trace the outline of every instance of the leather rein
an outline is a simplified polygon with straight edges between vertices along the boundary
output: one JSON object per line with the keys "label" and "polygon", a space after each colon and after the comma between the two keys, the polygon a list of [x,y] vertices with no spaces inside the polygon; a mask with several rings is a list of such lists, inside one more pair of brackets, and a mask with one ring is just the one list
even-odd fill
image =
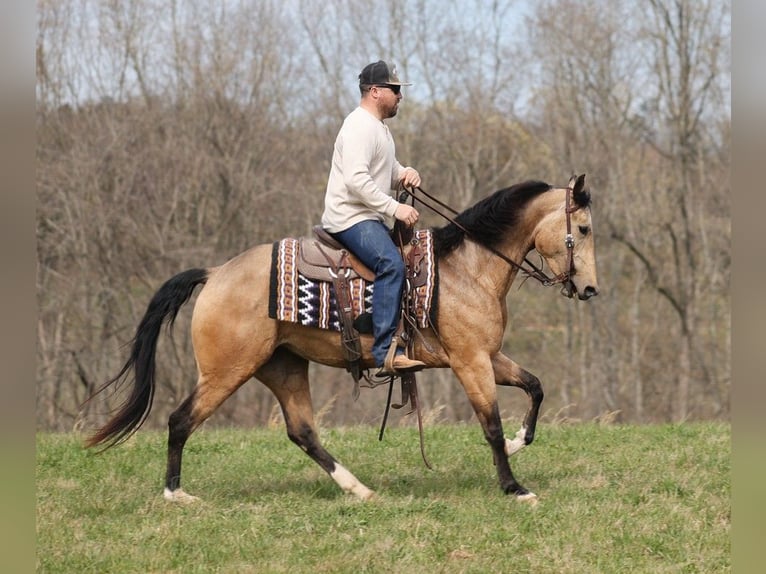
{"label": "leather rein", "polygon": [[[569,284],[575,272],[573,256],[574,240],[571,229],[571,214],[580,208],[576,205],[572,207],[571,202],[572,186],[567,186],[565,209],[566,219],[566,235],[564,240],[567,251],[567,267],[565,271],[553,277],[549,277],[542,269],[525,257],[522,263],[516,262],[495,248],[481,244],[482,246],[525,275],[525,280],[531,276],[545,286],[550,286],[558,284]],[[409,193],[413,199],[454,225],[466,235],[469,239],[473,239],[472,234],[454,218],[444,213],[414,194],[417,191],[431,201],[455,215],[460,215],[457,211],[434,196],[417,186],[404,191],[403,194]],[[400,198],[401,203],[406,201],[406,197]]]}
{"label": "leather rein", "polygon": [[[482,246],[525,275],[525,279],[531,276],[545,286],[564,284],[571,294],[571,276],[575,273],[573,257],[574,239],[571,230],[571,214],[580,208],[576,205],[571,207],[572,186],[567,186],[565,210],[566,216],[566,230],[565,243],[567,250],[567,270],[551,278],[539,267],[535,265],[525,257],[521,265],[495,248],[484,245]],[[390,407],[401,408],[409,401],[417,415],[421,455],[427,468],[433,469],[426,456],[424,447],[423,426],[415,374],[409,373],[401,376],[402,394],[401,404],[392,405],[393,377],[388,378],[389,388],[387,400],[378,439],[382,441]],[[473,239],[472,235],[462,224],[432,205],[415,196],[416,191],[437,205],[457,216],[458,212],[421,188],[416,186],[402,192],[397,199],[401,203],[405,203],[410,195],[412,202],[417,201],[455,226],[464,233],[466,237]],[[412,341],[413,334],[419,332],[411,322],[407,325],[410,331],[404,330],[408,341]],[[400,231],[399,238],[400,248],[404,257],[404,244]],[[371,388],[378,385],[365,375],[365,377]],[[435,335],[440,338],[437,329],[433,327]]]}

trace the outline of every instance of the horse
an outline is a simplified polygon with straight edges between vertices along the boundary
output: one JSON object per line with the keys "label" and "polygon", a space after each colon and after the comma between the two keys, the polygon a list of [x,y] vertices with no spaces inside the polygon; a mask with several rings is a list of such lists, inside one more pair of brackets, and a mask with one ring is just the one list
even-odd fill
{"label": "horse", "polygon": [[[439,276],[437,320],[415,340],[414,357],[426,363],[426,368],[451,368],[465,391],[491,449],[501,490],[521,501],[537,502],[537,496],[518,482],[511,471],[509,457],[532,443],[544,394],[540,380],[501,352],[508,316],[506,297],[528,254],[534,249],[558,279],[546,284],[563,283],[562,295],[586,300],[598,294],[591,212],[591,196],[583,175],[572,177],[566,187],[556,187],[541,181],[526,181],[495,192],[462,212],[444,226],[431,229]],[[119,373],[96,392],[132,380],[127,397],[110,419],[85,440],[85,446],[109,448],[126,440],[143,424],[151,409],[155,388],[155,351],[162,324],[170,330],[181,307],[188,302],[197,286],[201,285],[192,314],[191,333],[198,374],[197,385],[169,417],[164,499],[187,503],[198,499],[181,489],[182,454],[188,438],[238,388],[253,377],[270,389],[282,408],[288,437],[321,467],[342,490],[365,501],[376,495],[323,447],[315,425],[308,374],[309,360],[341,369],[346,364],[337,332],[269,318],[268,305],[272,244],[263,244],[250,248],[217,267],[187,269],[166,281],[153,296],[133,338],[129,357]],[[497,400],[496,385],[522,388],[530,401],[521,427],[512,439],[505,437]],[[374,368],[371,335],[361,335],[363,369]]]}

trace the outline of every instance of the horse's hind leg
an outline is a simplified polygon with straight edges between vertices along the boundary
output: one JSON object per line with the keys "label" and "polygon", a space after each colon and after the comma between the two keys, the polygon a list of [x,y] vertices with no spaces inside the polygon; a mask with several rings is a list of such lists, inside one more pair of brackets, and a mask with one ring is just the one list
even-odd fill
{"label": "horse's hind leg", "polygon": [[251,377],[251,373],[243,373],[233,370],[222,376],[213,377],[201,374],[196,388],[170,416],[168,423],[168,455],[164,496],[168,500],[179,502],[191,502],[198,499],[188,494],[181,489],[181,467],[183,450],[186,442],[193,431],[201,425],[219,406],[245,382]]}
{"label": "horse's hind leg", "polygon": [[530,400],[530,406],[525,416],[522,426],[513,439],[505,438],[505,452],[509,456],[517,452],[534,440],[536,426],[540,408],[544,395],[539,379],[521,367],[502,353],[497,353],[492,359],[492,363],[496,384],[506,386],[517,386],[526,392]]}
{"label": "horse's hind leg", "polygon": [[325,470],[342,489],[364,500],[371,498],[375,493],[361,483],[353,474],[337,462],[322,445],[316,431],[308,379],[308,361],[285,349],[281,348],[276,350],[270,361],[258,370],[256,375],[274,394],[280,403],[285,419],[288,437]]}

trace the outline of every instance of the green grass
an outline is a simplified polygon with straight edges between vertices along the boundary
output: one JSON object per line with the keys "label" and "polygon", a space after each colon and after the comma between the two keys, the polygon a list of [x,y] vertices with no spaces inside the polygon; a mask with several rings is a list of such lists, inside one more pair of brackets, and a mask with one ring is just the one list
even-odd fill
{"label": "green grass", "polygon": [[185,506],[167,503],[162,497],[165,456],[165,433],[141,432],[125,444],[100,455],[82,449],[79,436],[40,434],[37,439],[37,572],[142,572],[309,573],[349,572],[602,573],[730,572],[730,426],[721,422],[655,426],[541,425],[536,442],[511,459],[516,478],[540,497],[537,506],[520,503],[500,492],[490,452],[477,425],[439,425],[426,427],[426,451],[436,470],[430,472],[421,462],[416,429],[390,427],[382,444],[377,441],[377,428],[323,429],[322,438],[331,452],[380,496],[364,503],[342,493],[325,473],[287,439],[282,430],[201,430],[192,437],[185,451],[183,489],[203,499],[199,504]]}

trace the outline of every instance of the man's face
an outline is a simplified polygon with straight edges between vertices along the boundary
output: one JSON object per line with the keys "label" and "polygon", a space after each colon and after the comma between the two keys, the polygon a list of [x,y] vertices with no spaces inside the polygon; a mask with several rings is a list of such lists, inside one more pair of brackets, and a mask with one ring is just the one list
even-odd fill
{"label": "man's face", "polygon": [[378,96],[377,101],[378,108],[383,118],[389,118],[393,117],[397,114],[399,102],[401,101],[402,97],[400,90],[400,86],[378,85],[371,88],[377,91]]}

